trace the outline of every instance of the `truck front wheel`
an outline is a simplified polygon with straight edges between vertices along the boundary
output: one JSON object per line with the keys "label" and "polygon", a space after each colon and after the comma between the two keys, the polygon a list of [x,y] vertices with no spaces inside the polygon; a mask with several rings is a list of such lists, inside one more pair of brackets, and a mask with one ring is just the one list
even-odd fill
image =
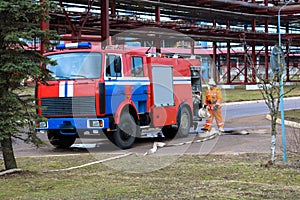
{"label": "truck front wheel", "polygon": [[127,149],[131,147],[134,144],[136,136],[137,136],[137,126],[132,116],[128,113],[123,113],[120,118],[120,122],[117,126],[117,130],[116,131],[113,135],[113,140],[116,145],[122,149]]}
{"label": "truck front wheel", "polygon": [[49,140],[50,144],[57,148],[68,148],[72,145],[73,145],[76,139],[76,137],[74,136],[67,136],[60,134],[59,130],[57,131],[48,131],[47,135]]}

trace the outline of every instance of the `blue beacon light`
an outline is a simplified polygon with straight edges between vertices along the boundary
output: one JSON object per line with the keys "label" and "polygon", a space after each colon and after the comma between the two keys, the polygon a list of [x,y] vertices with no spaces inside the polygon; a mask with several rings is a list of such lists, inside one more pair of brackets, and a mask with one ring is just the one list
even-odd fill
{"label": "blue beacon light", "polygon": [[91,42],[81,42],[77,43],[74,43],[60,44],[56,46],[56,49],[62,50],[65,49],[78,49],[87,48],[91,48],[92,46]]}

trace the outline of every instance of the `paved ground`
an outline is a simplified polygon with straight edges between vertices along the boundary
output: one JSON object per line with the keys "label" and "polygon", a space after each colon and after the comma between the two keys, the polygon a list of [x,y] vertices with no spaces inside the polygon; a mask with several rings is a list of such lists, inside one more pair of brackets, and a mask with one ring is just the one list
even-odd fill
{"label": "paved ground", "polygon": [[[270,121],[265,118],[265,115],[259,115],[257,116],[244,117],[225,120],[225,128],[228,130],[233,130],[236,132],[225,134],[204,142],[198,142],[201,135],[192,134],[188,137],[183,139],[168,141],[170,140],[146,139],[141,139],[137,141],[133,148],[125,151],[122,151],[113,146],[110,142],[104,138],[96,139],[86,139],[82,140],[78,139],[76,142],[78,148],[71,148],[67,150],[56,149],[49,144],[45,136],[41,134],[41,138],[45,140],[46,144],[39,148],[37,148],[29,144],[25,144],[17,140],[14,146],[15,157],[36,156],[59,155],[71,154],[88,153],[93,152],[115,154],[131,152],[139,154],[143,154],[152,148],[153,142],[160,141],[169,144],[176,144],[176,145],[158,149],[157,154],[174,154],[178,155],[189,154],[230,154],[253,153],[270,153],[270,147],[271,136],[270,131]],[[291,128],[286,126],[287,144],[287,149],[296,148],[290,138],[296,135],[300,136],[300,129]],[[277,152],[281,152],[281,126],[278,124],[278,135]],[[244,135],[237,134],[243,130],[246,131],[250,134]],[[82,143],[89,149],[80,148]],[[182,145],[177,145],[177,144],[183,143]],[[200,125],[204,123],[205,122],[201,122]],[[194,141],[193,144],[189,142]]]}

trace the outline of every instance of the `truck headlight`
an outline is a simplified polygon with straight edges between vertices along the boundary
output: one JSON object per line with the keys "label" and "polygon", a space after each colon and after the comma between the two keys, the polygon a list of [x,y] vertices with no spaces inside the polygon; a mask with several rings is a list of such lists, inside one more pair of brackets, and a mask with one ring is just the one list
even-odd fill
{"label": "truck headlight", "polygon": [[47,128],[47,122],[43,121],[41,122],[39,122],[39,128]]}
{"label": "truck headlight", "polygon": [[88,128],[100,128],[104,127],[104,121],[100,119],[98,120],[99,119],[95,120],[88,120]]}

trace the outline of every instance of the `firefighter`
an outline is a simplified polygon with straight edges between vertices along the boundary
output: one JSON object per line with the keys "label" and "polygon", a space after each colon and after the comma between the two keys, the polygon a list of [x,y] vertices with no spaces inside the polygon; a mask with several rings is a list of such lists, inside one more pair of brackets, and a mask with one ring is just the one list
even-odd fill
{"label": "firefighter", "polygon": [[220,132],[224,132],[224,125],[222,117],[221,109],[222,97],[221,91],[217,86],[214,80],[212,79],[210,79],[208,83],[209,88],[208,89],[206,92],[206,98],[204,104],[204,106],[206,109],[207,107],[210,114],[210,116],[206,121],[206,123],[202,129],[203,130],[210,131],[212,127],[212,124],[215,117],[218,128]]}

